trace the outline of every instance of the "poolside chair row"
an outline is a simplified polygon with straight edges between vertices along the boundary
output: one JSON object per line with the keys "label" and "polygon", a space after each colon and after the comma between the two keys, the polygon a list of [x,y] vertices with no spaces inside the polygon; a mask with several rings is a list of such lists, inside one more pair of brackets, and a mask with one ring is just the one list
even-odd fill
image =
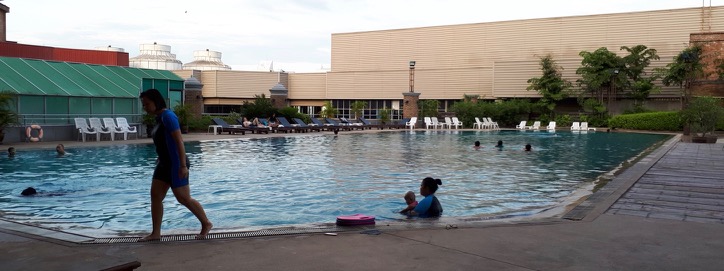
{"label": "poolside chair row", "polygon": [[573,122],[571,127],[571,131],[596,131],[596,128],[590,127],[588,127],[588,123],[586,122]]}
{"label": "poolside chair row", "polygon": [[426,130],[427,129],[433,128],[431,129],[447,129],[445,128],[450,129],[456,128],[455,129],[461,128],[463,127],[463,123],[456,117],[445,117],[444,120],[446,122],[440,122],[437,117],[424,117],[424,122]]}
{"label": "poolside chair row", "polygon": [[478,117],[474,117],[476,122],[473,127],[475,129],[485,129],[496,130],[500,130],[500,128],[497,122],[492,121],[492,118],[488,117],[483,117],[483,118],[482,122]]}
{"label": "poolside chair row", "polygon": [[135,134],[137,139],[137,128],[129,125],[126,119],[127,118],[119,117],[114,120],[113,118],[103,118],[101,123],[101,118],[89,118],[87,122],[85,118],[74,118],[75,127],[78,131],[79,138],[84,142],[86,141],[86,135],[93,135],[96,137],[96,141],[100,141],[103,135],[108,135],[111,141],[115,140],[116,135],[123,134],[123,139],[128,140],[128,134]]}
{"label": "poolside chair row", "polygon": [[[254,133],[285,132],[285,133],[294,132],[301,133],[313,131],[332,131],[336,132],[343,131],[360,130],[376,128],[380,129],[389,128],[404,128],[405,119],[402,123],[396,124],[390,124],[382,125],[372,124],[367,120],[361,117],[359,123],[355,122],[351,122],[345,118],[340,118],[340,121],[329,118],[325,118],[326,124],[318,119],[312,118],[312,123],[306,123],[302,120],[298,118],[292,118],[293,123],[284,117],[277,117],[278,125],[272,127],[264,125],[252,125],[244,126],[243,119],[236,119],[238,125],[231,125],[222,119],[216,118],[211,119],[214,124],[208,128],[221,128],[220,133],[227,132],[231,134],[250,132]],[[262,123],[269,123],[264,119],[258,119]]]}
{"label": "poolside chair row", "polygon": [[[539,121],[534,121],[533,125],[529,126],[527,126],[527,121],[521,121],[520,125],[516,125],[516,129],[523,130],[540,130],[541,128],[541,122]],[[547,130],[555,130],[556,128],[556,123],[555,121],[551,121],[545,128]]]}

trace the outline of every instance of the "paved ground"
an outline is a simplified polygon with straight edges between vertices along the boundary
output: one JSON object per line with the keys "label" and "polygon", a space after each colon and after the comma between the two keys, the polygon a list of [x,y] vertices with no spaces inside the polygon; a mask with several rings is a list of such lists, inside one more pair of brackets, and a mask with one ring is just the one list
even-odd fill
{"label": "paved ground", "polygon": [[[335,236],[312,234],[290,236],[139,244],[79,245],[17,232],[8,227],[0,228],[0,270],[97,270],[122,262],[137,260],[143,264],[139,270],[415,270],[423,268],[437,270],[721,270],[724,265],[724,224],[713,221],[692,221],[686,212],[682,219],[659,219],[649,213],[645,216],[617,214],[626,200],[645,189],[644,182],[666,181],[660,191],[669,191],[672,186],[688,186],[707,189],[690,192],[686,195],[687,203],[698,209],[698,199],[720,199],[724,195],[720,170],[714,167],[724,159],[724,144],[706,145],[673,142],[677,139],[649,155],[611,182],[613,189],[602,189],[579,206],[575,220],[552,218],[539,221],[515,222],[476,222],[448,227],[437,225],[428,228],[400,230],[378,225],[379,235],[345,232]],[[707,206],[722,206],[719,202],[710,201]]]}

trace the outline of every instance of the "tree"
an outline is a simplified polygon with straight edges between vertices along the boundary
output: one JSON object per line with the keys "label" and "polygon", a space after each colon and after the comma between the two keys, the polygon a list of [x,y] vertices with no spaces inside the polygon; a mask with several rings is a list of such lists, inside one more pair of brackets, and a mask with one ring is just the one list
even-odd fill
{"label": "tree", "polygon": [[13,104],[15,101],[15,94],[10,92],[5,91],[0,93],[0,144],[4,138],[4,130],[7,126],[18,124],[18,116],[13,109],[14,108]]}
{"label": "tree", "polygon": [[350,110],[352,114],[353,114],[355,119],[361,116],[363,111],[366,106],[367,108],[367,102],[363,101],[356,101],[350,104]]}
{"label": "tree", "polygon": [[623,45],[620,49],[628,52],[629,54],[623,58],[624,66],[625,66],[624,73],[628,78],[624,85],[624,87],[631,91],[627,95],[633,99],[634,99],[634,104],[637,110],[642,109],[644,103],[651,93],[658,92],[661,88],[653,83],[659,76],[655,74],[649,77],[646,77],[647,74],[645,70],[650,64],[652,60],[658,60],[660,59],[655,49],[649,48],[644,45],[637,45],[631,48]]}
{"label": "tree", "polygon": [[540,100],[541,105],[548,110],[551,117],[554,117],[554,110],[558,102],[566,98],[572,85],[569,81],[563,79],[561,71],[564,69],[557,65],[550,54],[540,58],[540,64],[543,76],[532,78],[527,81],[530,85],[525,89],[530,90],[535,90],[543,96]]}
{"label": "tree", "polygon": [[325,101],[324,106],[323,104],[322,109],[319,113],[320,116],[327,118],[333,118],[338,114],[338,110],[332,106],[332,105],[331,101]]}
{"label": "tree", "polygon": [[675,56],[672,62],[668,64],[665,68],[657,69],[662,77],[662,83],[666,86],[679,86],[681,91],[681,100],[682,110],[686,108],[692,96],[692,85],[697,79],[705,77],[704,66],[702,62],[702,48],[698,45],[694,45],[685,49]]}
{"label": "tree", "polygon": [[251,103],[245,101],[241,107],[241,111],[242,115],[248,118],[259,117],[270,117],[277,112],[277,111],[272,104],[271,100],[265,96],[265,93],[260,95],[255,95],[255,102]]}
{"label": "tree", "polygon": [[[593,52],[582,51],[579,54],[583,59],[580,66],[575,73],[581,75],[581,79],[577,80],[579,86],[591,94],[597,99],[600,104],[602,104],[606,96],[607,106],[606,110],[609,110],[612,101],[616,93],[616,88],[621,89],[627,81],[626,80],[625,67],[623,59],[604,47],[602,47]],[[580,102],[587,99],[579,99]]]}
{"label": "tree", "polygon": [[420,112],[420,116],[425,117],[437,117],[438,113],[439,101],[437,100],[420,100],[419,103]]}

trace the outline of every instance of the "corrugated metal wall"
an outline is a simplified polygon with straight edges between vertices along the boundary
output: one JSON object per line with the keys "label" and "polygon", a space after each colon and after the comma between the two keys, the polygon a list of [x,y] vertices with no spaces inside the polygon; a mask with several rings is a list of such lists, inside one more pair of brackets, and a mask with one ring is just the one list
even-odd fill
{"label": "corrugated metal wall", "polygon": [[288,98],[297,100],[302,99],[318,99],[326,97],[326,73],[294,73],[289,75],[289,89],[294,91],[289,92]]}
{"label": "corrugated metal wall", "polygon": [[216,71],[202,71],[200,80],[204,84],[203,93],[203,97],[236,98],[254,98],[254,95],[259,95],[264,94],[268,97],[270,95],[269,90],[281,80],[282,84],[287,84],[288,76],[286,73],[279,74],[278,72],[264,72],[242,71],[225,71],[220,70]]}
{"label": "corrugated metal wall", "polygon": [[[478,94],[485,97],[524,97],[537,96],[534,92],[525,90],[529,78],[540,75],[537,64],[540,55],[551,54],[565,69],[565,76],[575,83],[575,71],[580,65],[579,52],[583,50],[592,51],[604,46],[620,55],[626,54],[619,51],[620,46],[631,46],[642,44],[658,50],[661,60],[651,66],[664,66],[689,43],[689,33],[701,32],[702,10],[698,8],[526,20],[486,23],[336,34],[332,34],[332,71],[327,74],[327,99],[373,99],[398,98],[408,87],[408,61],[417,60],[415,86],[416,92],[422,92],[421,99],[459,99],[464,94]],[[724,31],[724,7],[712,7],[711,31]],[[658,96],[675,96],[676,89],[668,88]]]}

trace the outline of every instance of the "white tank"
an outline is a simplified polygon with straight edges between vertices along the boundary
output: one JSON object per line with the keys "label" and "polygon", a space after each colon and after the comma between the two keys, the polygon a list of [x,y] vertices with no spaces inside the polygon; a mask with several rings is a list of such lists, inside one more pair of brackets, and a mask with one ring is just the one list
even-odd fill
{"label": "white tank", "polygon": [[182,62],[176,59],[176,55],[171,53],[171,46],[158,44],[154,42],[153,44],[140,44],[140,54],[137,56],[129,59],[129,67],[164,70],[178,70],[182,69]]}
{"label": "white tank", "polygon": [[230,66],[224,64],[221,60],[221,52],[207,50],[198,50],[193,52],[194,61],[184,64],[183,67],[184,70],[231,70]]}
{"label": "white tank", "polygon": [[99,46],[94,48],[95,50],[104,51],[122,52],[124,52],[124,49],[122,48],[117,47],[113,47],[110,45],[106,46]]}

